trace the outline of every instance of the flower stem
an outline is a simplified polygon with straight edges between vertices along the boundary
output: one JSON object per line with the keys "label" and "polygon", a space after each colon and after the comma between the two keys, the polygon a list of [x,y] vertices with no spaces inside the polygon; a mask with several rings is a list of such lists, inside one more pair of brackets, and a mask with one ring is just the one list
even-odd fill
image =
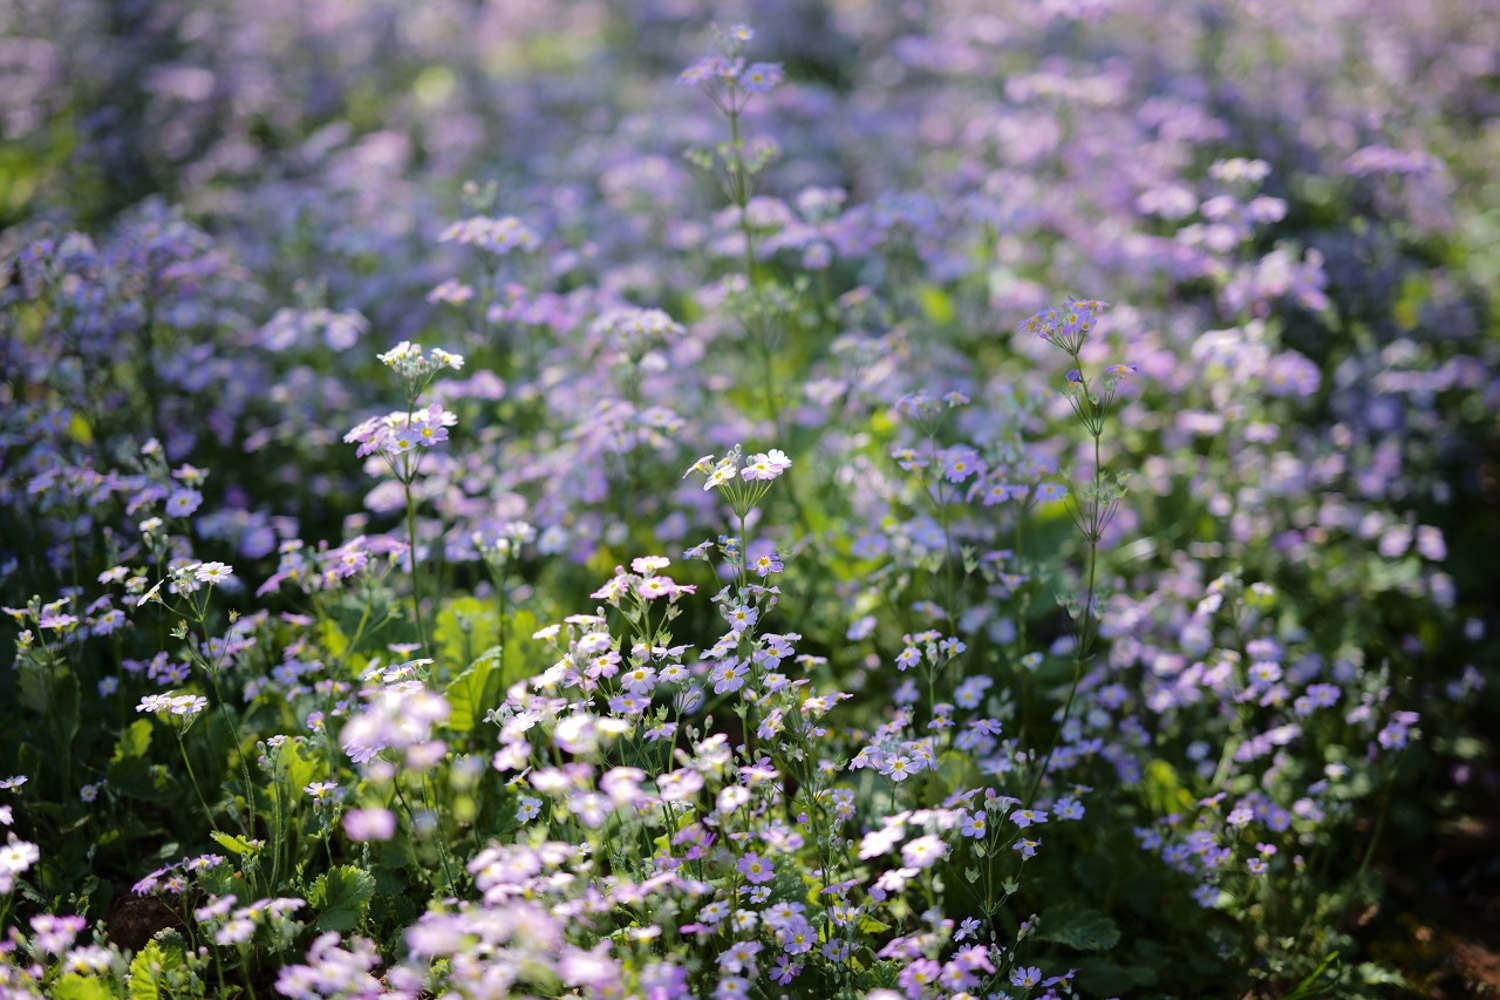
{"label": "flower stem", "polygon": [[1078,640],[1075,646],[1072,680],[1062,714],[1053,733],[1048,751],[1033,778],[1025,800],[1027,809],[1032,807],[1041,784],[1053,758],[1076,697],[1084,660],[1088,654],[1091,642],[1089,631],[1096,580],[1098,545],[1101,525],[1102,471],[1100,460],[1100,435],[1097,425],[1092,434],[1094,458],[1093,482],[1094,486],[1090,512],[1087,522],[1086,536],[1089,544],[1089,563],[1085,600],[1082,606]]}
{"label": "flower stem", "polygon": [[411,491],[411,477],[404,477],[403,482],[409,543],[409,562],[412,585],[412,607],[419,640],[424,656],[432,656],[428,646],[422,614],[422,596],[418,566],[417,543],[415,535],[415,506]]}
{"label": "flower stem", "polygon": [[181,732],[174,724],[172,727],[175,735],[192,785],[212,828],[217,833],[219,829],[198,783],[182,738]]}

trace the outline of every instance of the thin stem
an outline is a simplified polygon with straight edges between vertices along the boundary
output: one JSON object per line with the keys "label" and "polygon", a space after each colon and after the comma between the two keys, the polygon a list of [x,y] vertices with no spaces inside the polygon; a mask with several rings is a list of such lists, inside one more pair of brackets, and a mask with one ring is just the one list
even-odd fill
{"label": "thin stem", "polygon": [[[236,752],[239,757],[244,784],[247,806],[250,812],[249,823],[244,830],[245,837],[253,838],[257,822],[257,813],[254,799],[255,793],[251,780],[248,761],[243,749],[244,745],[236,719],[229,715],[226,702],[221,693],[215,672],[209,669],[206,673],[212,686],[221,715],[229,725],[235,741]],[[230,800],[233,804],[233,795]]]}
{"label": "thin stem", "polygon": [[1094,490],[1088,524],[1089,565],[1085,598],[1081,611],[1082,620],[1080,625],[1078,641],[1075,646],[1073,675],[1062,714],[1054,731],[1047,753],[1033,778],[1025,800],[1028,808],[1033,805],[1041,783],[1051,763],[1075,700],[1082,673],[1083,661],[1090,647],[1089,627],[1096,581],[1097,559],[1099,537],[1102,470],[1100,462],[1100,435],[1097,431],[1093,433],[1094,457]]}
{"label": "thin stem", "polygon": [[739,583],[742,590],[748,583],[748,571],[747,566],[745,513],[741,511],[738,515],[739,531],[739,555],[740,559],[739,574]]}
{"label": "thin stem", "polygon": [[412,584],[412,606],[419,640],[424,656],[432,656],[428,646],[422,614],[422,597],[418,567],[417,541],[415,535],[415,507],[411,491],[411,476],[405,476],[402,481],[406,505],[406,515],[409,543],[409,561]]}
{"label": "thin stem", "polygon": [[172,727],[175,735],[192,785],[202,808],[215,832],[219,831],[217,824],[202,792],[194,772],[179,729],[174,724]]}
{"label": "thin stem", "polygon": [[272,789],[274,817],[272,832],[272,866],[268,888],[274,891],[278,883],[283,840],[283,830],[285,823],[285,814],[281,794],[281,776],[278,772],[274,777]]}
{"label": "thin stem", "polygon": [[1385,825],[1389,810],[1391,795],[1388,783],[1382,795],[1382,803],[1372,835],[1356,874],[1356,878],[1362,876],[1369,867],[1378,847]]}

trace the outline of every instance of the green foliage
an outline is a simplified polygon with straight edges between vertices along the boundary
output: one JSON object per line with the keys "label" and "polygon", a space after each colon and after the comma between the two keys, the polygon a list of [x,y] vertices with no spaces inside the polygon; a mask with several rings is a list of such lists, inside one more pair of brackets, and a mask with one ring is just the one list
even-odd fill
{"label": "green foliage", "polygon": [[52,986],[52,996],[58,1000],[115,1000],[117,993],[106,982],[95,976],[76,973],[67,973],[59,978]]}
{"label": "green foliage", "polygon": [[349,865],[342,865],[325,872],[316,879],[308,894],[308,901],[319,912],[315,924],[316,930],[347,932],[359,926],[364,919],[376,889],[376,879],[365,870]]}
{"label": "green foliage", "polygon": [[1038,939],[1058,943],[1082,951],[1097,951],[1112,949],[1120,941],[1120,929],[1108,916],[1081,903],[1067,902],[1049,908],[1043,912],[1039,929],[1036,935]]}
{"label": "green foliage", "polygon": [[201,989],[201,982],[185,958],[182,939],[174,932],[163,932],[141,949],[130,962],[127,984],[127,1000],[166,1000],[196,988]]}

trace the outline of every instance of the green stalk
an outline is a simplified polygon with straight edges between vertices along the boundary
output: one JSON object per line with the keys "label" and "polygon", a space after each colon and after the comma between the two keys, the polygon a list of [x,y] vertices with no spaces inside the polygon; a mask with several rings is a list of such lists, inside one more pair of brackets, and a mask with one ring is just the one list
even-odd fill
{"label": "green stalk", "polygon": [[[1100,443],[1101,429],[1096,422],[1090,427],[1094,448],[1094,493],[1088,521],[1089,563],[1085,601],[1081,610],[1082,619],[1075,649],[1072,679],[1062,715],[1053,733],[1048,751],[1032,781],[1025,799],[1027,808],[1032,807],[1041,783],[1053,758],[1076,697],[1084,659],[1090,646],[1089,627],[1092,615],[1092,602],[1096,584],[1097,554],[1101,526],[1100,519],[1102,468],[1100,462]],[[1083,385],[1083,397],[1088,400],[1086,381]]]}
{"label": "green stalk", "polygon": [[219,831],[218,827],[211,810],[206,802],[194,772],[182,738],[181,730],[173,723],[172,727],[192,785],[202,808],[215,832]]}
{"label": "green stalk", "polygon": [[409,556],[413,595],[412,602],[414,617],[420,643],[424,656],[431,656],[426,637],[421,607],[422,597],[418,567],[417,544],[415,536],[415,508],[411,491],[411,478],[407,475],[402,482],[406,505],[406,517],[409,540]]}

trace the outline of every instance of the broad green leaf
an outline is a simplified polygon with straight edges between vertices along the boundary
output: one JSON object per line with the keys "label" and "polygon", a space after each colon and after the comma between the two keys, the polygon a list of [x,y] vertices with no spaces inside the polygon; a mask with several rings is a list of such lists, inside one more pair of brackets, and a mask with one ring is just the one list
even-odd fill
{"label": "broad green leaf", "polygon": [[235,854],[243,856],[256,853],[258,849],[240,836],[228,834],[222,831],[213,831],[209,835],[216,843]]}
{"label": "broad green leaf", "polygon": [[337,623],[330,619],[325,619],[321,624],[322,641],[333,658],[337,659],[343,656],[349,645],[348,637],[344,634]]}
{"label": "broad green leaf", "polygon": [[148,755],[153,729],[149,719],[138,718],[122,731],[111,759],[112,764],[136,758],[143,758]]}
{"label": "broad green leaf", "polygon": [[179,950],[163,948],[159,942],[154,939],[136,954],[130,965],[127,990],[128,1000],[162,1000],[164,986],[169,973],[183,966],[183,956]]}
{"label": "broad green leaf", "polygon": [[154,731],[151,719],[140,718],[133,721],[120,735],[108,766],[107,774],[110,786],[115,792],[138,799],[155,802],[169,802],[179,791],[167,779],[165,770],[153,770],[149,754]]}
{"label": "broad green leaf", "polygon": [[941,288],[933,285],[922,285],[917,292],[918,300],[930,320],[937,325],[944,325],[954,321],[955,311],[951,299]]}
{"label": "broad green leaf", "polygon": [[476,727],[489,709],[499,705],[501,689],[501,672],[498,668],[499,647],[491,647],[470,666],[451,681],[443,692],[451,707],[451,714],[446,724],[449,729],[457,733],[468,733]]}
{"label": "broad green leaf", "polygon": [[57,672],[52,685],[51,698],[51,708],[53,712],[59,737],[70,744],[79,732],[81,694],[78,679],[71,670],[63,669]]}
{"label": "broad green leaf", "polygon": [[1161,816],[1189,809],[1195,801],[1182,783],[1174,767],[1165,760],[1157,759],[1148,762],[1142,787],[1150,806]]}
{"label": "broad green leaf", "polygon": [[1155,985],[1157,979],[1155,970],[1147,965],[1121,965],[1102,958],[1088,958],[1079,962],[1077,982],[1091,995],[1102,996],[1133,994],[1138,987]]}
{"label": "broad green leaf", "polygon": [[275,771],[281,778],[283,785],[294,798],[301,795],[303,790],[316,776],[321,760],[315,751],[304,742],[288,740],[280,745],[274,752],[273,762]]}
{"label": "broad green leaf", "polygon": [[1038,939],[1066,945],[1079,950],[1106,950],[1115,946],[1120,938],[1119,928],[1111,919],[1099,911],[1075,903],[1063,903],[1048,909],[1042,914],[1040,928],[1037,934]]}
{"label": "broad green leaf", "polygon": [[316,922],[316,930],[346,932],[355,928],[363,917],[375,893],[376,879],[363,869],[343,864],[318,877],[309,894],[309,901],[322,912]]}
{"label": "broad green leaf", "polygon": [[37,715],[45,715],[49,704],[49,680],[46,669],[28,660],[23,660],[17,667],[21,705],[30,713]]}
{"label": "broad green leaf", "polygon": [[68,973],[59,979],[53,986],[52,996],[59,1000],[114,1000],[115,994],[99,978],[92,976],[85,976],[78,973]]}
{"label": "broad green leaf", "polygon": [[433,630],[433,642],[440,655],[440,662],[453,663],[468,662],[476,653],[492,643],[496,637],[496,612],[494,606],[470,596],[463,596],[446,603],[439,612]]}

